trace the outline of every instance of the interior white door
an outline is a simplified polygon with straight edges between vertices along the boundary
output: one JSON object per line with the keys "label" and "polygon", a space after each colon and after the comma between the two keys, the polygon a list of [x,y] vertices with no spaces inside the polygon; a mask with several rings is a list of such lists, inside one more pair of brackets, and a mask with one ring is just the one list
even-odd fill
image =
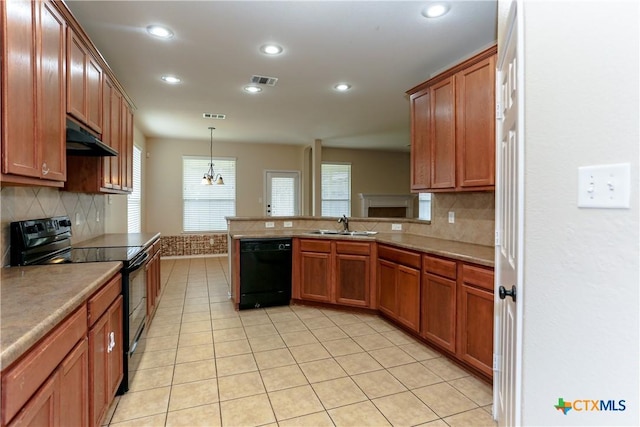
{"label": "interior white door", "polygon": [[519,425],[521,420],[521,378],[522,344],[523,259],[524,163],[523,72],[523,58],[521,14],[522,0],[512,2],[504,39],[500,41],[500,51],[497,74],[497,147],[496,228],[495,322],[494,365],[494,415],[500,426]]}
{"label": "interior white door", "polygon": [[292,216],[299,215],[300,207],[299,186],[300,174],[296,171],[265,171],[265,214],[268,216]]}

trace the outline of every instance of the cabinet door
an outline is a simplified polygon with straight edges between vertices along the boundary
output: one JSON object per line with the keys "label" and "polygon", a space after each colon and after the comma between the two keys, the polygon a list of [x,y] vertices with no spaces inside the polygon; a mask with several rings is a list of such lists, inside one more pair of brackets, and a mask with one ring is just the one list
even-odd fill
{"label": "cabinet door", "polygon": [[302,252],[300,269],[301,277],[301,298],[311,300],[327,302],[332,302],[331,287],[331,253]]}
{"label": "cabinet door", "polygon": [[70,28],[67,31],[68,36],[67,51],[67,112],[83,123],[87,123],[86,110],[86,91],[85,87],[86,65],[86,53],[82,42]]}
{"label": "cabinet door", "polygon": [[437,83],[430,87],[430,119],[431,189],[453,189],[455,185],[455,102],[454,77],[452,76]]}
{"label": "cabinet door", "polygon": [[89,331],[88,337],[89,341],[89,391],[90,389],[89,412],[90,422],[92,426],[98,426],[107,409],[108,399],[108,372],[109,356],[108,352],[109,340],[109,317],[106,312],[94,325]]}
{"label": "cabinet door", "polygon": [[370,284],[370,257],[363,255],[337,254],[336,261],[335,302],[340,304],[365,307],[369,307]]}
{"label": "cabinet door", "polygon": [[395,318],[397,310],[396,279],[396,271],[398,267],[395,263],[381,259],[378,259],[378,269],[377,273],[378,279],[378,306],[381,312]]}
{"label": "cabinet door", "polygon": [[423,290],[422,299],[423,303],[422,312],[422,335],[429,341],[453,353],[455,352],[456,308],[456,281],[428,273],[423,275]]}
{"label": "cabinet door", "polygon": [[488,375],[492,376],[493,344],[493,312],[494,302],[493,293],[484,289],[477,288],[463,283],[460,287],[458,314],[458,331],[459,335],[458,346],[458,357]]}
{"label": "cabinet door", "polygon": [[88,52],[86,55],[86,115],[87,125],[96,132],[100,134],[102,133],[103,114],[102,110],[103,106],[102,95],[102,69]]}
{"label": "cabinet door", "polygon": [[87,339],[83,339],[76,347],[65,359],[59,368],[60,372],[60,426],[81,426],[88,425],[89,417],[88,384],[89,384],[88,367],[88,348]]}
{"label": "cabinet door", "polygon": [[110,168],[111,176],[110,181],[113,189],[121,189],[121,165],[120,167],[122,153],[121,138],[121,118],[122,96],[119,91],[113,90],[111,94],[111,110],[110,114],[111,126],[111,147],[119,153],[118,156],[113,156],[109,157],[110,161]]}
{"label": "cabinet door", "polygon": [[37,86],[38,90],[37,106],[38,128],[38,143],[40,147],[40,160],[42,177],[49,180],[66,181],[66,161],[65,84],[65,21],[50,2],[41,2],[40,9],[39,32],[40,36]]}
{"label": "cabinet door", "polygon": [[58,426],[59,412],[59,400],[60,396],[59,389],[60,376],[57,370],[40,388],[16,416],[8,425],[10,427],[25,427],[30,426],[39,427]]}
{"label": "cabinet door", "polygon": [[36,96],[35,76],[36,72],[36,56],[34,35],[35,31],[35,20],[37,3],[28,1],[1,2],[4,9],[4,41],[7,60],[2,61],[3,80],[2,84],[3,104],[2,108],[4,117],[2,132],[2,172],[25,176],[37,177],[40,175],[36,131],[36,111],[34,107]]}
{"label": "cabinet door", "polygon": [[[112,94],[115,90],[110,79],[105,75],[103,79],[103,96],[102,100],[103,102],[102,141],[106,144],[113,148],[113,136],[111,126],[111,102]],[[102,173],[101,186],[105,188],[112,188],[111,175],[111,167],[112,157],[106,156],[101,159],[102,167]]]}
{"label": "cabinet door", "polygon": [[122,339],[123,323],[123,315],[122,296],[120,295],[110,306],[106,312],[97,320],[89,331],[89,383],[90,395],[89,414],[91,425],[97,425],[101,422],[113,399],[123,377],[123,343]]}
{"label": "cabinet door", "polygon": [[429,121],[430,103],[429,90],[428,88],[411,96],[411,191],[418,191],[430,188],[430,171],[431,167],[430,158],[430,130]]}
{"label": "cabinet door", "polygon": [[112,401],[123,378],[123,297],[119,296],[109,309],[107,315],[109,319],[108,325],[109,332],[107,349],[108,357],[107,382],[108,398],[107,409]]}
{"label": "cabinet door", "polygon": [[415,331],[419,331],[420,327],[420,274],[419,270],[401,265],[399,265],[397,269],[396,285],[397,289],[396,293],[397,297],[397,320],[405,325]]}
{"label": "cabinet door", "polygon": [[457,173],[458,187],[477,187],[494,186],[495,180],[495,56],[491,56],[467,68],[456,75],[456,120]]}

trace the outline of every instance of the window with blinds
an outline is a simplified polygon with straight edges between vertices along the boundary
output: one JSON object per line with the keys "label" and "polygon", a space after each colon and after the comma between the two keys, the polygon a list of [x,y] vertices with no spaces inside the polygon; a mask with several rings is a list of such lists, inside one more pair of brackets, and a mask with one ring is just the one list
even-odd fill
{"label": "window with blinds", "polygon": [[419,193],[419,214],[418,218],[424,220],[431,220],[431,199],[432,193]]}
{"label": "window with blinds", "polygon": [[235,216],[236,208],[236,160],[229,158],[213,158],[215,173],[223,177],[224,185],[201,185],[202,177],[208,170],[210,161],[209,157],[183,156],[183,232],[200,232],[223,231],[227,230],[226,216]]}
{"label": "window with blinds", "polygon": [[322,163],[321,168],[321,185],[322,207],[321,212],[322,216],[340,217],[344,215],[350,216],[351,200],[351,165],[343,163]]}
{"label": "window with blinds", "polygon": [[128,233],[141,233],[141,151],[138,147],[134,145],[133,150],[133,162],[132,166],[133,172],[133,191],[128,196],[127,201]]}

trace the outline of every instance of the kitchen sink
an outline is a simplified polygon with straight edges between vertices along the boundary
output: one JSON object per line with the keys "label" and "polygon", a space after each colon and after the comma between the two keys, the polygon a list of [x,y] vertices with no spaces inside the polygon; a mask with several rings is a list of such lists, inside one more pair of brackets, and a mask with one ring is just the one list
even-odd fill
{"label": "kitchen sink", "polygon": [[319,230],[315,230],[310,232],[311,234],[330,235],[335,235],[356,236],[371,236],[377,234],[377,232],[371,231],[347,231],[329,230],[321,229]]}

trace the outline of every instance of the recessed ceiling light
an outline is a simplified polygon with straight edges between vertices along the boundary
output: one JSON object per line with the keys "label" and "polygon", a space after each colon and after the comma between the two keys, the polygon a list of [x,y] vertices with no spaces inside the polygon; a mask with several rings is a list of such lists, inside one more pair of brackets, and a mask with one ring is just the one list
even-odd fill
{"label": "recessed ceiling light", "polygon": [[432,4],[427,6],[423,11],[423,15],[428,18],[435,18],[440,17],[444,15],[448,12],[450,8],[448,4],[442,3]]}
{"label": "recessed ceiling light", "polygon": [[338,91],[346,91],[350,89],[351,87],[351,85],[346,83],[339,83],[334,86],[334,89]]}
{"label": "recessed ceiling light", "polygon": [[174,36],[173,32],[169,29],[169,28],[158,25],[150,25],[146,27],[147,32],[152,35],[159,38],[168,39]]}
{"label": "recessed ceiling light", "polygon": [[253,93],[257,93],[262,91],[262,88],[261,88],[257,86],[249,85],[250,86],[245,86],[244,89],[246,92]]}
{"label": "recessed ceiling light", "polygon": [[181,79],[175,76],[167,75],[163,76],[160,78],[167,83],[172,84],[176,84],[181,82]]}
{"label": "recessed ceiling light", "polygon": [[283,49],[281,46],[274,44],[266,44],[262,46],[261,45],[260,50],[261,52],[268,55],[277,55],[281,53],[282,53]]}

